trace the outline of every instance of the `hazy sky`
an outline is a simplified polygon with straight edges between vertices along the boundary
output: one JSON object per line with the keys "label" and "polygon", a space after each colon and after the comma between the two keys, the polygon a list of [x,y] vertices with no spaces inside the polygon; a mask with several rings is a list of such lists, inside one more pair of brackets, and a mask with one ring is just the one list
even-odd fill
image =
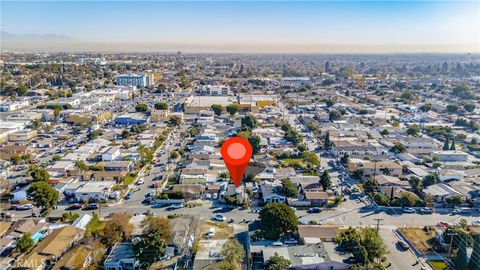
{"label": "hazy sky", "polygon": [[1,30],[16,34],[47,33],[64,34],[82,41],[109,42],[179,42],[205,44],[232,44],[236,43],[263,44],[279,43],[284,44],[384,44],[392,43],[411,44],[467,44],[480,46],[480,1],[338,1],[300,2],[296,1],[268,2],[254,2],[250,1],[236,2],[210,2],[196,1],[192,2],[138,1],[108,1],[104,2],[88,1],[65,2],[61,1],[48,2],[38,1],[30,2],[1,0]]}

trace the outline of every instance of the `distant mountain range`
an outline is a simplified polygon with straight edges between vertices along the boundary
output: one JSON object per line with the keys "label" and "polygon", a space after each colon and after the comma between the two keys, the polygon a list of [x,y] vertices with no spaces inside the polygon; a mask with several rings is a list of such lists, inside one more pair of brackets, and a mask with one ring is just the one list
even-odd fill
{"label": "distant mountain range", "polygon": [[78,41],[66,35],[61,35],[49,33],[47,34],[35,34],[19,35],[3,31],[0,31],[0,38],[3,45],[8,45],[14,43],[30,43],[28,44],[37,43],[63,43],[76,42]]}
{"label": "distant mountain range", "polygon": [[78,40],[66,35],[52,34],[33,34],[21,35],[0,31],[0,51],[52,52],[175,52],[180,50],[185,52],[200,53],[375,53],[462,53],[469,52],[480,53],[478,44],[400,44],[396,43],[378,44],[335,44],[295,43],[287,44],[275,43],[269,44],[257,43],[219,43],[214,41],[205,43],[187,42],[149,42],[131,41],[123,42]]}

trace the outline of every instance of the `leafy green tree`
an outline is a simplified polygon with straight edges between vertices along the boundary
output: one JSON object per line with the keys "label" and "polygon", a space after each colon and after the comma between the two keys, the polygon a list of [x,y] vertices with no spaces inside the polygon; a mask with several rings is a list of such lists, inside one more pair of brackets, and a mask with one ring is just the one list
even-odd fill
{"label": "leafy green tree", "polygon": [[125,129],[126,130],[123,130],[121,135],[123,139],[125,139],[131,136],[131,135],[130,131],[129,131]]}
{"label": "leafy green tree", "polygon": [[226,107],[226,111],[232,116],[236,114],[239,110],[240,109],[240,105],[238,104],[231,104]]}
{"label": "leafy green tree", "polygon": [[319,182],[322,187],[323,190],[325,191],[331,188],[332,184],[331,179],[329,175],[327,170],[324,170],[320,177],[320,182]]}
{"label": "leafy green tree", "polygon": [[247,115],[241,119],[241,122],[242,126],[245,126],[249,128],[249,129],[253,129],[256,128],[257,124],[257,122],[254,116],[252,115]]}
{"label": "leafy green tree", "polygon": [[102,239],[105,244],[109,246],[113,246],[115,244],[124,240],[128,240],[133,230],[133,225],[129,223],[129,221],[131,216],[127,214],[123,213],[114,213],[107,222],[103,230],[102,235]]}
{"label": "leafy green tree", "polygon": [[282,190],[286,197],[292,198],[296,198],[298,195],[298,189],[295,185],[290,179],[286,178],[287,179],[282,180]]}
{"label": "leafy green tree", "polygon": [[387,136],[391,133],[386,129],[384,129],[379,133],[383,136]]}
{"label": "leafy green tree", "polygon": [[168,110],[168,104],[165,102],[158,102],[154,104],[154,108],[157,110]]}
{"label": "leafy green tree", "polygon": [[375,228],[367,228],[355,229],[350,227],[350,228],[342,232],[336,237],[335,242],[339,245],[339,249],[354,253],[358,253],[354,256],[359,263],[374,262],[376,259],[384,257],[387,251],[382,239]]}
{"label": "leafy green tree", "polygon": [[41,213],[48,213],[52,207],[58,203],[59,197],[59,193],[45,181],[38,181],[31,184],[27,191],[27,198],[33,202],[36,207],[42,208]]}
{"label": "leafy green tree", "polygon": [[30,173],[31,177],[33,178],[33,182],[41,181],[48,182],[50,177],[49,173],[46,170],[46,169],[39,167],[34,167],[34,168]]}
{"label": "leafy green tree", "polygon": [[164,238],[161,230],[153,230],[148,233],[141,236],[139,241],[133,243],[133,251],[135,256],[139,262],[141,269],[149,269],[152,264],[160,257],[164,255],[166,250],[166,242]]}
{"label": "leafy green tree", "polygon": [[259,216],[261,225],[267,239],[272,239],[276,240],[282,235],[289,232],[294,231],[297,227],[298,219],[294,211],[290,207],[285,204],[281,203],[268,203],[261,211]]}
{"label": "leafy green tree", "polygon": [[62,221],[70,224],[74,222],[79,216],[79,214],[74,212],[66,212],[62,214]]}
{"label": "leafy green tree", "polygon": [[279,254],[275,252],[273,256],[271,256],[267,262],[266,268],[264,269],[269,270],[287,270],[291,264],[291,263],[287,258],[286,260],[283,256],[277,255]]}
{"label": "leafy green tree", "polygon": [[182,120],[179,116],[174,115],[170,117],[168,122],[170,126],[178,126],[180,125]]}
{"label": "leafy green tree", "polygon": [[445,202],[449,205],[454,206],[458,206],[464,203],[464,201],[462,197],[458,195],[454,195],[456,196],[449,197],[445,199]]}
{"label": "leafy green tree", "polygon": [[365,173],[364,169],[362,168],[360,168],[353,171],[352,176],[354,179],[361,180],[363,177]]}
{"label": "leafy green tree", "polygon": [[446,135],[445,140],[443,147],[443,150],[449,150],[449,137],[447,136]]}
{"label": "leafy green tree", "polygon": [[468,265],[467,250],[467,240],[464,235],[463,235],[459,237],[458,248],[457,252],[453,260],[453,264],[455,267],[455,269],[467,269]]}
{"label": "leafy green tree", "polygon": [[428,187],[428,186],[436,184],[439,180],[439,178],[437,174],[435,173],[431,174],[430,174],[424,177],[423,181],[423,185],[424,187]]}
{"label": "leafy green tree", "polygon": [[447,112],[450,113],[456,113],[458,111],[459,107],[457,104],[451,104],[447,105]]}
{"label": "leafy green tree", "polygon": [[463,105],[463,106],[466,111],[471,113],[472,112],[476,109],[476,104],[472,103],[467,103]]}
{"label": "leafy green tree", "polygon": [[222,246],[222,250],[221,253],[223,257],[223,261],[230,265],[234,267],[229,269],[241,269],[241,262],[243,259],[245,255],[245,251],[244,251],[243,247],[238,240],[234,239],[230,239]]}
{"label": "leafy green tree", "polygon": [[420,127],[418,125],[414,124],[415,125],[409,125],[407,130],[407,134],[411,136],[416,136],[418,135],[420,131]]}
{"label": "leafy green tree", "polygon": [[452,141],[451,145],[449,150],[451,150],[455,151],[456,149],[455,142],[455,138],[453,138]]}
{"label": "leafy green tree", "polygon": [[370,194],[371,194],[376,190],[374,189],[378,186],[378,182],[374,179],[368,179],[363,185],[363,186],[365,193]]}
{"label": "leafy green tree", "polygon": [[144,112],[148,111],[148,107],[147,104],[141,103],[140,103],[135,106],[135,110],[138,112]]}
{"label": "leafy green tree", "polygon": [[413,192],[418,193],[422,190],[422,181],[419,177],[413,176],[409,179],[409,183],[412,188]]}
{"label": "leafy green tree", "polygon": [[336,101],[333,99],[327,99],[329,100],[325,100],[327,101],[325,102],[328,108],[329,106],[329,108],[332,107],[334,104],[335,106]]}
{"label": "leafy green tree", "polygon": [[259,153],[259,152],[261,148],[260,142],[261,140],[259,136],[257,135],[253,135],[249,136],[247,140],[248,140],[252,147],[253,153],[254,155]]}
{"label": "leafy green tree", "polygon": [[59,155],[54,155],[53,157],[52,155],[52,160],[55,161],[59,161],[61,158],[61,156]]}
{"label": "leafy green tree", "polygon": [[474,98],[474,96],[468,86],[464,84],[456,86],[453,90],[452,88],[452,94],[462,99],[470,99],[470,100]]}
{"label": "leafy green tree", "polygon": [[417,204],[419,201],[419,199],[412,194],[410,193],[405,193],[407,192],[403,193],[402,194],[399,200],[402,206],[411,207],[417,205]]}
{"label": "leafy green tree", "polygon": [[420,107],[420,108],[423,112],[427,112],[431,110],[432,108],[432,104],[428,103],[429,104],[425,104]]}
{"label": "leafy green tree", "polygon": [[403,144],[399,143],[395,143],[394,145],[389,151],[394,153],[397,154],[404,153],[406,150],[406,148]]}
{"label": "leafy green tree", "polygon": [[20,155],[16,154],[14,156],[13,154],[10,158],[10,160],[14,165],[18,165],[20,162],[22,160]]}
{"label": "leafy green tree", "polygon": [[480,269],[480,235],[478,235],[474,237],[474,241],[473,248],[469,262],[468,266],[468,270],[476,270]]}
{"label": "leafy green tree", "polygon": [[32,238],[32,237],[31,233],[27,232],[22,235],[22,237],[18,240],[17,244],[17,248],[20,253],[25,253],[29,251],[35,244]]}
{"label": "leafy green tree", "polygon": [[223,110],[223,106],[222,105],[214,104],[210,106],[212,107],[211,108],[217,116],[220,116]]}
{"label": "leafy green tree", "polygon": [[329,113],[329,120],[333,122],[333,121],[337,121],[341,119],[342,115],[341,114],[338,110],[331,110]]}
{"label": "leafy green tree", "polygon": [[315,166],[319,166],[320,164],[320,160],[316,154],[312,152],[303,152],[303,157],[304,161],[305,161]]}
{"label": "leafy green tree", "polygon": [[388,204],[388,197],[384,195],[379,192],[375,192],[377,193],[374,193],[373,198],[374,202],[378,205],[385,206]]}
{"label": "leafy green tree", "polygon": [[366,264],[368,261],[368,253],[365,247],[361,245],[358,245],[353,249],[352,254],[355,262],[359,264]]}

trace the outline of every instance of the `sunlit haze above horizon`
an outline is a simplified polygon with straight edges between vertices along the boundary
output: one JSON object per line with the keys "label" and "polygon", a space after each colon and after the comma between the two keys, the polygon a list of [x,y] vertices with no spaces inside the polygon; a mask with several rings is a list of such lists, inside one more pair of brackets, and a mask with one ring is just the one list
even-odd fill
{"label": "sunlit haze above horizon", "polygon": [[172,2],[152,1],[144,2],[122,1],[109,1],[105,2],[87,1],[65,2],[61,1],[45,2],[1,1],[1,30],[17,35],[53,33],[70,37],[81,42],[173,43],[202,44],[212,45],[227,44],[249,44],[253,46],[264,44],[300,44],[305,45],[314,44],[371,45],[369,44],[447,45],[451,44],[480,46],[480,1],[377,1],[295,2],[291,1],[271,2],[202,2]]}

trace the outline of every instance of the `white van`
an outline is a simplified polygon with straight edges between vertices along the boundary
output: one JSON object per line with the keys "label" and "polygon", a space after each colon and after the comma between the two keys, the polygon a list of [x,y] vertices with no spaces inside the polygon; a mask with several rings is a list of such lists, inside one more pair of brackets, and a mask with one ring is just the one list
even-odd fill
{"label": "white van", "polygon": [[211,227],[208,232],[207,234],[207,238],[211,238],[215,236],[216,231],[214,227]]}

